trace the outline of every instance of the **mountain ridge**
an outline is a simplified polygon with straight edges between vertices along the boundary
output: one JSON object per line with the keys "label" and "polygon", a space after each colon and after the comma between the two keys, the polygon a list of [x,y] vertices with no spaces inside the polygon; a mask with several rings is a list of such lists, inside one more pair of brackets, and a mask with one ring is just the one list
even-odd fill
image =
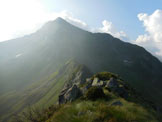
{"label": "mountain ridge", "polygon": [[[92,122],[96,121],[98,122],[109,121],[113,118],[113,122],[121,122],[140,121],[138,122],[148,121],[152,122],[157,121],[161,122],[160,114],[157,110],[155,104],[151,102],[144,98],[141,94],[136,92],[136,90],[132,88],[129,84],[122,80],[118,75],[108,72],[102,72],[92,75],[91,73],[87,76],[87,70],[81,70],[82,72],[86,71],[86,73],[83,73],[84,79],[78,79],[78,72],[75,72],[75,76],[74,80],[70,80],[66,82],[60,91],[57,100],[59,104],[55,104],[46,109],[41,112],[41,110],[37,111],[32,114],[26,113],[24,117],[20,114],[16,117],[20,122],[23,121],[39,122],[44,121],[42,122],[48,121],[57,122],[68,121],[66,122],[76,121],[83,122],[81,121]],[[79,64],[73,61],[66,64],[61,68],[65,69],[74,64]],[[29,112],[36,110],[33,108],[29,108]]]}
{"label": "mountain ridge", "polygon": [[73,59],[80,64],[84,65],[94,74],[98,72],[107,71],[112,72],[119,75],[128,82],[132,86],[142,93],[147,97],[159,105],[161,105],[162,101],[162,89],[161,91],[162,83],[162,63],[156,58],[148,52],[143,48],[136,45],[124,42],[108,34],[102,33],[93,33],[85,31],[74,26],[63,20],[63,22],[58,19],[57,21],[53,21],[44,25],[41,29],[34,33],[30,35],[20,38],[5,42],[0,43],[0,56],[4,60],[0,60],[0,99],[6,92],[6,94],[16,89],[18,93],[22,91],[27,87],[34,83],[46,78],[55,72],[57,72],[59,68],[63,66],[68,60]]}
{"label": "mountain ridge", "polygon": [[[95,62],[99,65],[95,65],[91,66],[90,61],[91,61],[90,57],[93,60],[102,58],[102,60],[105,60],[105,58],[112,56],[115,60],[121,60],[122,58],[122,62],[116,62],[116,64],[124,62],[124,63],[129,65],[129,64],[133,58],[129,53],[132,49],[132,55],[136,56],[140,55],[139,59],[143,57],[144,56],[139,53],[147,51],[142,47],[138,48],[138,47],[139,46],[130,44],[131,43],[121,42],[119,39],[115,38],[108,34],[96,33],[91,33],[78,28],[68,23],[64,20],[59,18],[55,21],[52,21],[52,26],[51,23],[49,27],[47,27],[45,23],[46,29],[43,26],[39,31],[33,34],[24,38],[20,39],[17,40],[19,41],[15,44],[12,43],[13,50],[18,46],[21,50],[26,44],[30,45],[26,48],[28,54],[28,48],[33,50],[34,51],[29,53],[36,53],[35,56],[39,55],[39,49],[42,54],[41,49],[46,48],[47,52],[44,53],[51,53],[53,50],[58,53],[55,55],[62,55],[61,54],[60,52],[65,51],[65,50],[70,53],[67,54],[70,58],[76,58],[76,60],[82,64],[86,63],[86,65],[91,67],[92,68],[98,67],[98,69],[101,69],[100,71],[103,71],[102,64],[100,65],[99,66],[100,62]],[[149,57],[150,57],[149,61],[153,59],[151,54],[147,52],[146,55],[144,60],[148,60],[145,58]],[[24,53],[20,50],[21,51],[16,51],[15,55],[19,54],[17,53],[22,53],[22,58],[23,54]],[[111,51],[113,54],[106,55],[107,50],[109,52]],[[118,75],[122,72],[118,72],[112,70],[112,68],[111,67],[112,72],[116,72]],[[89,54],[86,56],[81,52],[84,52]],[[58,48],[54,45],[60,46],[61,49],[56,49]],[[71,51],[65,48],[72,48]],[[114,65],[113,62],[108,62],[110,59],[107,62]],[[161,64],[160,62],[156,61],[154,62]],[[10,50],[12,51],[8,53],[12,53],[15,51]],[[30,58],[31,58],[33,54],[30,54]],[[76,57],[77,55],[81,55],[80,57]],[[93,59],[90,55],[94,55]],[[96,71],[96,69],[92,69],[92,71]],[[74,32],[76,35],[75,37],[73,34]],[[55,47],[50,47],[50,45],[52,45]],[[109,50],[105,48],[107,48],[112,48]],[[100,56],[105,55],[104,58]],[[68,39],[66,39],[62,37],[66,37]],[[88,50],[92,50],[94,51],[92,52]],[[120,54],[121,51],[124,54]],[[115,59],[118,56],[119,59]],[[89,60],[87,65],[87,59]],[[104,65],[106,65],[104,61],[103,61]],[[115,53],[116,57],[113,56]],[[150,69],[152,66],[151,65],[150,63]],[[122,49],[117,49],[119,48],[124,48]],[[30,41],[31,44],[28,44]],[[8,46],[5,48],[8,49]],[[63,57],[68,57],[66,56],[62,56]],[[24,41],[26,41],[25,43],[24,45]],[[4,52],[3,50],[0,52]],[[57,56],[59,57],[57,58],[61,57],[61,56]],[[154,60],[158,60],[156,59],[154,58]],[[67,47],[63,46],[66,45]],[[97,51],[94,50],[95,48]],[[135,52],[133,52],[134,49]],[[53,54],[50,55],[53,56]],[[131,49],[126,49],[129,48]],[[79,51],[77,50],[80,49]],[[105,50],[106,52],[103,51]],[[98,54],[100,53],[101,55]],[[119,67],[121,66],[116,66]]]}

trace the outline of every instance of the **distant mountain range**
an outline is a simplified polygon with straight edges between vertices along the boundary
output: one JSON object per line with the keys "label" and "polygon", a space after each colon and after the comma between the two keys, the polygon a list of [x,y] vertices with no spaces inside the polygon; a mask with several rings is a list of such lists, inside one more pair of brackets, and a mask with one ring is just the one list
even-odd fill
{"label": "distant mountain range", "polygon": [[[59,82],[62,83],[57,86],[52,88],[56,89],[60,89],[56,91],[53,90],[48,97],[57,96],[64,84],[70,74],[63,76],[64,78],[58,80],[59,76],[55,76],[61,67],[65,65],[69,60],[74,60],[80,64],[85,66],[89,71],[92,74],[103,71],[107,71],[115,73],[122,77],[127,82],[144,96],[159,105],[162,103],[162,63],[155,57],[148,52],[143,48],[136,45],[124,42],[108,34],[102,33],[91,33],[76,27],[70,24],[61,18],[57,18],[56,20],[46,23],[41,29],[34,33],[30,35],[0,43],[0,106],[4,108],[0,110],[0,113],[4,113],[10,109],[6,106],[12,106],[19,101],[14,101],[15,97],[19,96],[21,103],[24,99],[23,104],[20,103],[16,105],[20,107],[17,111],[22,110],[25,101],[31,102],[33,98],[30,96],[40,96],[32,102],[33,104],[37,102],[41,99],[43,95],[47,94],[48,89],[55,85]],[[23,91],[31,88],[33,92],[25,92]],[[47,98],[42,100],[45,102],[52,98]],[[70,67],[68,70],[76,68]],[[33,84],[38,84],[33,88]],[[58,94],[55,96],[55,92]],[[53,100],[52,103],[57,100]],[[7,103],[5,107],[4,103]]]}

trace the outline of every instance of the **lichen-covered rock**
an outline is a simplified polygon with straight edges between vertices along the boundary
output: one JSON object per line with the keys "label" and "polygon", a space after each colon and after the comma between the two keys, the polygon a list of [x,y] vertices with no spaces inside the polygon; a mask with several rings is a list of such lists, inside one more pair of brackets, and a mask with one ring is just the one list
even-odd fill
{"label": "lichen-covered rock", "polygon": [[77,87],[78,86],[74,84],[66,93],[65,95],[64,95],[66,100],[71,102],[72,101],[79,97],[80,93],[80,89]]}
{"label": "lichen-covered rock", "polygon": [[92,84],[93,81],[92,78],[87,78],[86,81],[86,83],[88,83]]}
{"label": "lichen-covered rock", "polygon": [[59,104],[63,104],[67,102],[71,102],[78,98],[79,97],[83,96],[84,98],[86,95],[86,98],[91,99],[95,98],[93,99],[103,98],[104,96],[103,89],[106,88],[109,92],[113,92],[116,95],[124,98],[128,98],[130,91],[124,83],[118,78],[114,77],[114,75],[110,75],[110,73],[101,73],[98,78],[97,75],[96,75],[90,78],[86,78],[82,80],[84,80],[84,82],[81,82],[81,78],[79,81],[79,77],[82,75],[80,73],[76,75],[76,76],[72,82],[69,82],[72,84],[69,84],[65,85],[63,90],[62,91],[59,96]]}
{"label": "lichen-covered rock", "polygon": [[94,78],[93,83],[92,81],[92,86],[97,86],[100,80],[98,79],[100,78]]}
{"label": "lichen-covered rock", "polygon": [[111,105],[114,106],[123,106],[122,102],[118,100],[118,101],[113,102]]}
{"label": "lichen-covered rock", "polygon": [[118,95],[124,98],[128,98],[128,92],[123,85],[121,88],[120,84],[121,86],[120,82],[119,82],[114,78],[112,78],[107,82],[106,87],[109,91],[113,92]]}
{"label": "lichen-covered rock", "polygon": [[77,85],[74,84],[74,85],[65,92],[61,92],[61,94],[59,96],[59,104],[63,104],[67,102],[71,102],[75,100],[76,99],[81,96],[81,92],[79,88],[78,89]]}
{"label": "lichen-covered rock", "polygon": [[115,91],[119,86],[119,85],[116,79],[114,78],[112,78],[107,82],[106,87],[107,88],[111,91]]}
{"label": "lichen-covered rock", "polygon": [[66,101],[64,97],[65,93],[68,91],[69,87],[65,86],[63,90],[61,92],[58,99],[59,104],[67,103],[66,102]]}
{"label": "lichen-covered rock", "polygon": [[99,84],[99,86],[104,87],[106,85],[106,81],[100,81]]}
{"label": "lichen-covered rock", "polygon": [[106,81],[103,81],[98,78],[94,78],[93,83],[92,81],[92,86],[104,87],[106,85]]}
{"label": "lichen-covered rock", "polygon": [[86,93],[87,90],[91,87],[92,87],[92,84],[87,82],[87,83],[82,89],[81,87],[82,94]]}

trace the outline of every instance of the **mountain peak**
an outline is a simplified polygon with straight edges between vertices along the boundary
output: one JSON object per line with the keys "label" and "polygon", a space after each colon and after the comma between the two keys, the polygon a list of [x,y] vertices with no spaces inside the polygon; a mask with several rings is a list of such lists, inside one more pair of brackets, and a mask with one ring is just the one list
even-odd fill
{"label": "mountain peak", "polygon": [[69,23],[64,19],[60,17],[57,18],[53,21],[52,20],[52,24],[53,22],[58,24],[71,24]]}
{"label": "mountain peak", "polygon": [[43,33],[48,31],[48,33],[50,29],[50,32],[52,32],[56,29],[61,28],[65,28],[65,27],[70,25],[71,24],[67,22],[67,21],[60,17],[59,17],[54,20],[48,21],[50,22],[45,23],[39,31],[43,31]]}
{"label": "mountain peak", "polygon": [[65,22],[67,21],[60,17],[57,18],[53,21]]}
{"label": "mountain peak", "polygon": [[82,32],[85,31],[80,28],[72,24],[64,19],[60,17],[59,17],[54,20],[48,22],[44,24],[40,30],[39,31],[44,33],[48,33],[46,32],[51,33],[56,32],[56,30],[73,30],[73,32],[76,32],[76,30],[79,34],[81,30]]}

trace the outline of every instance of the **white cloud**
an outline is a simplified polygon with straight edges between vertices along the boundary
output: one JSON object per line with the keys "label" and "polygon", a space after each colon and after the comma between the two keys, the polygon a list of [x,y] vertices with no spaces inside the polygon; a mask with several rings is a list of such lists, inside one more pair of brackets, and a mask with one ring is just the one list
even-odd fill
{"label": "white cloud", "polygon": [[136,38],[136,43],[140,43],[138,44],[142,43],[145,43],[151,40],[151,37],[149,35],[145,34],[143,35],[139,35],[137,39]]}
{"label": "white cloud", "polygon": [[105,19],[102,23],[103,27],[99,28],[98,30],[99,32],[108,33],[112,35],[117,38],[119,38],[126,41],[128,40],[128,38],[127,34],[123,31],[117,31],[117,29],[113,26],[112,22],[110,22],[106,20]]}
{"label": "white cloud", "polygon": [[162,10],[157,10],[150,15],[146,14],[147,13],[142,13],[138,14],[138,16],[139,20],[143,22],[143,25],[145,29],[146,33],[147,34],[141,35],[140,34],[136,40],[136,43],[140,45],[145,47],[146,48],[154,54],[157,55],[162,56]]}
{"label": "white cloud", "polygon": [[84,22],[76,18],[72,15],[73,14],[66,11],[64,11],[60,13],[59,14],[58,16],[63,18],[70,23],[78,27],[91,32],[98,32],[111,34],[113,36],[117,38],[119,38],[126,41],[128,40],[128,37],[124,31],[119,31],[119,33],[113,25],[112,22],[110,22],[106,20],[105,19],[102,23],[103,27],[97,28],[89,27],[88,24],[87,24]]}
{"label": "white cloud", "polygon": [[57,17],[61,17],[70,23],[76,26],[85,30],[86,30],[90,31],[90,27],[84,22],[81,20],[74,17],[72,13],[69,12],[64,10],[65,11],[63,11],[59,13],[57,13]]}

